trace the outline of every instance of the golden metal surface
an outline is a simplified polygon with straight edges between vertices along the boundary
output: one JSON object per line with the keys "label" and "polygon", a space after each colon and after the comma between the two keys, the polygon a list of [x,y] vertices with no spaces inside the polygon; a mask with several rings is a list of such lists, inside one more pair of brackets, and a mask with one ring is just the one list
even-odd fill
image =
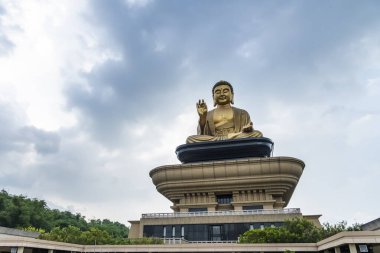
{"label": "golden metal surface", "polygon": [[186,143],[191,143],[207,141],[212,141],[243,138],[256,137],[261,137],[263,136],[261,132],[253,129],[253,124],[248,113],[244,110],[231,106],[234,103],[233,98],[234,94],[232,85],[225,81],[219,81],[214,86],[212,91],[215,109],[208,111],[207,106],[203,99],[200,99],[196,104],[197,112],[199,116],[198,133],[187,138]]}

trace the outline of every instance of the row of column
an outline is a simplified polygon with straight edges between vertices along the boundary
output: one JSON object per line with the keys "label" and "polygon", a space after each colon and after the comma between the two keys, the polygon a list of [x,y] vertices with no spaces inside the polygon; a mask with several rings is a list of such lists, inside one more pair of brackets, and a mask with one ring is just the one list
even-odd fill
{"label": "row of column", "polygon": [[[253,190],[251,191],[239,191],[233,192],[233,201],[237,202],[246,201],[259,201],[272,200],[271,196],[268,196],[268,194],[266,194],[265,190]],[[215,193],[211,193],[205,192],[203,193],[189,193],[185,194],[183,199],[179,200],[181,204],[189,204],[208,203],[212,203],[216,202],[216,198]]]}

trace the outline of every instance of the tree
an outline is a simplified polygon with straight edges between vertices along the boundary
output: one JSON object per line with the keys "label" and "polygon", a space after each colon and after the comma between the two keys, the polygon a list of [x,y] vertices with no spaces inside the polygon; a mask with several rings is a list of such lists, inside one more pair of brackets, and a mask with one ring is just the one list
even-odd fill
{"label": "tree", "polygon": [[86,245],[103,245],[107,244],[110,245],[121,244],[125,245],[132,244],[161,244],[164,242],[160,239],[156,238],[152,238],[130,239],[118,237],[113,237],[106,231],[93,227],[86,231],[82,231],[81,232],[79,228],[72,226],[61,228],[54,228],[51,232],[47,233],[43,233],[40,235],[40,239],[55,241],[70,243]]}
{"label": "tree", "polygon": [[37,232],[41,234],[44,234],[46,231],[43,229],[37,228],[30,226],[25,228],[24,228],[21,230],[32,232]]}
{"label": "tree", "polygon": [[296,242],[316,242],[320,240],[321,238],[321,232],[319,228],[317,227],[311,222],[303,218],[297,218],[285,221],[283,228],[295,237],[292,239]]}
{"label": "tree", "polygon": [[85,244],[89,245],[94,244],[100,245],[109,244],[114,244],[114,238],[111,237],[107,231],[101,230],[97,228],[90,228],[90,230],[88,231],[82,232],[81,237],[80,235],[81,244]]}
{"label": "tree", "polygon": [[324,223],[323,225],[322,234],[323,238],[326,238],[336,234],[340,232],[347,231],[361,231],[361,227],[360,224],[356,223],[351,226],[347,226],[347,222],[346,221],[342,221],[335,224],[333,225],[329,223]]}
{"label": "tree", "polygon": [[31,227],[53,233],[50,235],[45,235],[55,239],[64,238],[61,240],[67,240],[67,238],[72,232],[75,236],[79,233],[77,231],[79,228],[79,232],[90,231],[94,227],[93,233],[96,231],[107,232],[110,237],[119,241],[128,237],[129,228],[123,224],[117,222],[113,222],[107,219],[101,220],[92,220],[87,223],[85,216],[83,216],[79,213],[74,214],[67,211],[60,211],[56,209],[49,209],[45,201],[44,200],[32,199],[26,197],[22,195],[11,195],[3,189],[0,193],[0,225],[13,228],[26,228]]}
{"label": "tree", "polygon": [[240,237],[240,242],[243,243],[306,243],[317,242],[323,239],[331,236],[337,233],[344,231],[349,231],[360,230],[360,225],[355,223],[352,227],[347,227],[347,223],[343,221],[335,225],[331,225],[328,223],[325,224],[320,228],[316,226],[311,222],[305,219],[301,218],[295,218],[284,222],[283,226],[275,228],[254,229],[246,232]]}

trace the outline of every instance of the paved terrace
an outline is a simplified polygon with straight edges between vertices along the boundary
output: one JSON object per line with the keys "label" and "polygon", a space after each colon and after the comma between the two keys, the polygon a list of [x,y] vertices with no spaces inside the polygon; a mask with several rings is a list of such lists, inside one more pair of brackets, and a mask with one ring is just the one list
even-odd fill
{"label": "paved terrace", "polygon": [[43,252],[54,253],[54,251],[67,252],[95,253],[98,252],[186,252],[283,252],[287,250],[298,252],[328,252],[341,253],[341,247],[345,246],[349,248],[350,253],[358,253],[357,246],[362,245],[371,245],[373,248],[373,253],[380,253],[380,231],[360,231],[356,232],[343,232],[321,241],[317,243],[293,243],[262,244],[214,243],[182,244],[146,245],[80,245],[42,240],[10,235],[0,235],[0,252],[22,253]]}

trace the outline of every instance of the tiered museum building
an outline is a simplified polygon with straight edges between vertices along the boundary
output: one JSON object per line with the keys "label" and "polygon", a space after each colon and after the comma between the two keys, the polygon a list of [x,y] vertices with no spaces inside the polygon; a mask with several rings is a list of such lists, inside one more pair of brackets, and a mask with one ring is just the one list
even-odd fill
{"label": "tiered museum building", "polygon": [[172,213],[153,213],[143,214],[139,221],[131,221],[130,238],[152,237],[181,239],[189,242],[214,241],[237,241],[241,234],[253,228],[275,227],[280,226],[285,220],[296,217],[303,217],[320,226],[318,219],[320,215],[303,215],[299,208],[286,208],[305,167],[304,161],[291,157],[272,157],[273,142],[269,139],[263,137],[211,142],[184,144],[178,147],[176,151],[178,158],[182,163],[178,164],[161,166],[151,170],[150,175],[154,184],[159,192],[172,202]]}

